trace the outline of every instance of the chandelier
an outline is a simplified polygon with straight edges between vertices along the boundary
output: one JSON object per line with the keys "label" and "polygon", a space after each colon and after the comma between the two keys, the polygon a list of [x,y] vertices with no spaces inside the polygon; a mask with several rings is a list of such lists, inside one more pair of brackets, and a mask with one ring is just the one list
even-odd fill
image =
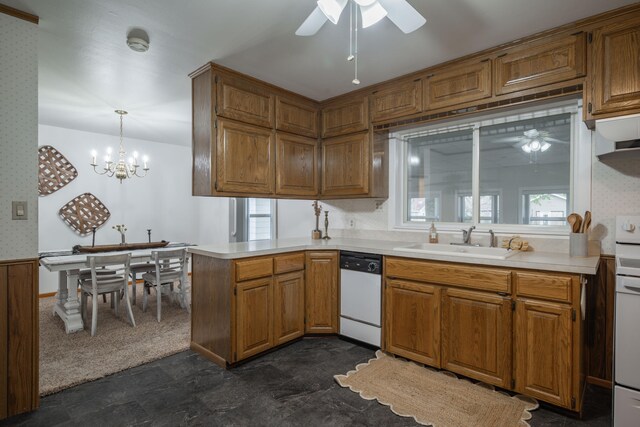
{"label": "chandelier", "polygon": [[114,163],[111,159],[111,148],[107,148],[107,153],[105,157],[105,163],[102,171],[97,171],[96,150],[91,151],[92,159],[91,165],[96,173],[100,175],[107,175],[109,178],[115,176],[121,183],[125,179],[135,177],[145,177],[149,169],[147,156],[143,156],[143,165],[142,169],[144,172],[143,176],[138,174],[138,169],[140,165],[138,162],[138,153],[134,151],[132,156],[125,162],[125,157],[126,153],[123,144],[123,116],[129,113],[123,110],[114,110],[120,117],[120,144],[119,149],[118,162]]}

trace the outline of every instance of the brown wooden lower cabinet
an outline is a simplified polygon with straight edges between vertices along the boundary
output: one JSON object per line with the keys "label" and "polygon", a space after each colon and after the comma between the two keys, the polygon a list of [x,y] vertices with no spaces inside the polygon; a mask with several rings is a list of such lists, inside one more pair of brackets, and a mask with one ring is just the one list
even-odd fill
{"label": "brown wooden lower cabinet", "polygon": [[306,325],[305,329],[307,333],[326,333],[331,334],[338,333],[338,251],[319,251],[306,253]]}
{"label": "brown wooden lower cabinet", "polygon": [[510,298],[487,293],[455,289],[443,289],[442,297],[442,368],[467,376],[471,376],[484,382],[506,388],[511,388],[511,375],[512,311]]}
{"label": "brown wooden lower cabinet", "polygon": [[440,287],[422,283],[388,279],[385,286],[385,349],[390,352],[435,367],[440,367]]}
{"label": "brown wooden lower cabinet", "polygon": [[0,419],[36,409],[39,405],[38,348],[39,333],[38,316],[38,260],[33,260],[0,262]]}
{"label": "brown wooden lower cabinet", "polygon": [[573,343],[572,338],[572,307],[567,305],[523,299],[518,299],[516,304],[515,353],[516,390],[522,393],[560,406],[575,408],[576,402],[572,402]]}
{"label": "brown wooden lower cabinet", "polygon": [[277,275],[274,280],[274,334],[275,346],[284,343],[304,335],[305,329],[304,319],[305,309],[305,290],[304,271],[297,271],[292,273]]}
{"label": "brown wooden lower cabinet", "polygon": [[513,390],[577,412],[581,411],[584,381],[583,362],[583,323],[579,314],[581,285],[580,275],[528,270],[513,270],[393,257],[385,257],[384,330],[383,350],[419,362],[438,367],[503,388]]}
{"label": "brown wooden lower cabinet", "polygon": [[236,288],[236,335],[237,359],[240,360],[262,352],[272,347],[274,343],[273,323],[273,282],[272,277],[237,283]]}

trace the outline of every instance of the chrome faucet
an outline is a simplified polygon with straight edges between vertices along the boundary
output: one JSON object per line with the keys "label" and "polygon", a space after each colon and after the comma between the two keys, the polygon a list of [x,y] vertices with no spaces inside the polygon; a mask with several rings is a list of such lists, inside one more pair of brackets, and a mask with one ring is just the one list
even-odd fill
{"label": "chrome faucet", "polygon": [[468,230],[462,230],[463,236],[463,244],[470,245],[471,234],[472,232],[475,228],[475,226],[471,226]]}

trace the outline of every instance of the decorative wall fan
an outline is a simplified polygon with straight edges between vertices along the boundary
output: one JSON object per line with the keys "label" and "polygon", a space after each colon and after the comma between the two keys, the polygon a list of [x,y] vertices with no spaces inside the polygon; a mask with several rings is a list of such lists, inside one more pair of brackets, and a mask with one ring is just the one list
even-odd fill
{"label": "decorative wall fan", "polygon": [[[358,5],[362,19],[362,27],[365,28],[374,24],[382,19],[386,16],[406,34],[411,33],[425,24],[426,19],[419,13],[405,0],[352,0]],[[304,36],[311,36],[317,33],[327,20],[336,25],[349,0],[317,0],[317,6],[297,30],[295,35]]]}

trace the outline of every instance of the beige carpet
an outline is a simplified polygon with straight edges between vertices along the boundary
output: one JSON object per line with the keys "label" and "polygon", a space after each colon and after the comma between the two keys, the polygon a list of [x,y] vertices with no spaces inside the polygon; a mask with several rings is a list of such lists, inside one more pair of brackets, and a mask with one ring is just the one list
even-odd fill
{"label": "beige carpet", "polygon": [[366,363],[356,366],[356,370],[334,377],[340,385],[360,394],[363,399],[370,400],[376,399],[380,403],[388,406],[397,415],[414,418],[417,423],[436,427],[499,426],[528,426],[527,420],[531,418],[530,411],[537,408],[539,403],[534,399],[521,395],[512,397],[505,393],[496,391],[490,386],[482,384],[475,384],[467,380],[458,379],[454,374],[440,372],[378,351],[375,358]]}
{"label": "beige carpet", "polygon": [[93,380],[185,350],[189,347],[190,335],[190,314],[176,303],[171,304],[165,296],[162,302],[162,320],[159,324],[156,319],[156,308],[155,291],[151,292],[149,306],[146,313],[142,311],[142,286],[138,285],[137,305],[132,307],[136,325],[135,329],[131,326],[126,315],[126,308],[121,304],[118,318],[108,302],[103,304],[101,297],[99,303],[97,333],[93,338],[90,334],[91,308],[91,297],[88,302],[88,324],[83,331],[67,335],[62,320],[52,313],[54,297],[40,299],[40,395],[47,395],[78,384]]}

